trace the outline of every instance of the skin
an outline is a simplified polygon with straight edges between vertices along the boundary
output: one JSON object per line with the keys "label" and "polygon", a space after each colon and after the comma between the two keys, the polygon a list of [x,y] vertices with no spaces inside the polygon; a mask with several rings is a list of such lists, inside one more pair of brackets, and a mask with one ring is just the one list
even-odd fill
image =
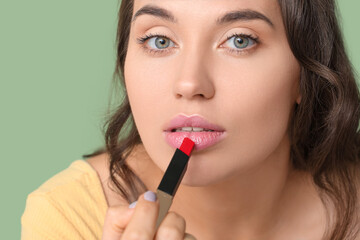
{"label": "skin", "polygon": [[[150,190],[155,191],[167,167],[175,149],[168,145],[163,138],[164,125],[178,114],[192,115],[197,114],[225,129],[226,137],[220,142],[206,149],[193,152],[185,175],[173,203],[167,222],[174,228],[185,221],[187,226],[181,232],[188,232],[200,239],[259,239],[273,240],[320,239],[323,233],[325,216],[324,209],[313,185],[309,174],[293,170],[290,161],[290,143],[287,131],[294,105],[302,102],[298,88],[299,84],[300,68],[288,45],[279,6],[276,0],[199,0],[195,1],[173,0],[134,0],[134,13],[148,3],[167,9],[179,22],[173,23],[152,15],[141,15],[132,23],[124,73],[126,86],[134,119],[143,143],[137,147],[127,161]],[[98,171],[112,214],[113,218],[107,215],[103,232],[109,231],[111,225],[127,216],[118,235],[105,239],[118,239],[130,225],[140,231],[145,226],[153,226],[155,220],[151,214],[132,220],[127,208],[119,207],[127,204],[108,188],[106,183],[108,175],[107,156],[103,155],[87,161]],[[219,26],[214,21],[226,12],[235,10],[248,9],[260,12],[272,21],[273,26],[262,20],[237,21]],[[166,35],[170,45],[167,52],[153,55],[142,47],[160,50],[149,40],[141,45],[136,42],[138,38],[150,33]],[[226,49],[238,49],[226,38],[235,33],[249,34],[258,38],[259,42],[246,47],[240,54],[231,53]],[[151,203],[148,208],[156,214],[158,203]],[[137,206],[135,210],[140,214],[143,208]],[[147,201],[138,201],[140,206]]]}

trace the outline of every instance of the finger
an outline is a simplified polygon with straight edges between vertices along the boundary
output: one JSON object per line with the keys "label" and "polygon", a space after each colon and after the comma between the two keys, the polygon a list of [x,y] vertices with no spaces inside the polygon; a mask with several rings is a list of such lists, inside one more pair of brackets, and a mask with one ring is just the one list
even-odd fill
{"label": "finger", "polygon": [[102,240],[119,240],[122,235],[125,229],[129,222],[134,211],[134,209],[129,209],[128,206],[124,205],[118,206],[109,207],[107,210],[104,223],[103,231]]}
{"label": "finger", "polygon": [[168,212],[162,223],[160,225],[158,230],[156,234],[156,240],[183,240],[185,235],[186,223],[184,218],[178,214],[174,212]]}
{"label": "finger", "polygon": [[133,214],[123,234],[122,239],[134,239],[153,240],[155,233],[156,222],[159,210],[159,204],[156,198],[156,194],[150,191],[140,196],[138,200]]}

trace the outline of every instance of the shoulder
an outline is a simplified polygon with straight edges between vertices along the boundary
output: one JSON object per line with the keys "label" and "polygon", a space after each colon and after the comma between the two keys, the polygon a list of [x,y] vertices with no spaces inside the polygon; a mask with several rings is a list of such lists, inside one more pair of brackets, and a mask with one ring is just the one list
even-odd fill
{"label": "shoulder", "polygon": [[104,199],[100,181],[95,170],[85,160],[76,160],[70,164],[70,166],[55,175],[46,181],[38,188],[28,195],[28,198],[37,198],[41,197],[50,200],[60,206],[64,210],[66,209],[67,205],[86,202],[89,203],[90,199],[99,206],[106,207],[106,202]]}
{"label": "shoulder", "polygon": [[97,202],[103,204],[101,197],[103,195],[100,182],[96,172],[86,161],[82,160],[77,160],[72,162],[69,167],[63,170],[52,177],[42,184],[39,188],[32,192],[29,196],[40,195],[45,196],[52,199],[60,204],[66,202],[74,200],[79,201],[85,196],[91,195],[95,197]]}
{"label": "shoulder", "polygon": [[37,189],[28,195],[26,202],[25,210],[21,218],[22,230],[22,236],[32,236],[28,239],[44,237],[47,236],[46,238],[54,236],[54,239],[61,239],[60,235],[66,238],[71,237],[86,236],[90,239],[96,239],[98,235],[94,236],[95,233],[101,232],[102,224],[106,212],[107,206],[99,179],[93,168],[85,160],[75,160],[69,167],[55,175],[44,183]]}
{"label": "shoulder", "polygon": [[102,153],[102,154],[92,157],[86,160],[86,161],[97,174],[99,178],[101,183],[103,183],[109,179],[110,177],[109,166],[110,168],[110,156],[106,153]]}
{"label": "shoulder", "polygon": [[63,170],[52,177],[45,182],[38,188],[30,194],[45,194],[50,196],[52,195],[56,195],[60,192],[65,191],[79,190],[80,188],[85,190],[95,185],[99,184],[99,180],[97,177],[96,173],[90,165],[86,161],[82,160],[77,160],[72,162],[69,167]]}
{"label": "shoulder", "polygon": [[[99,155],[92,157],[86,160],[89,165],[95,170],[100,180],[101,184],[108,206],[123,205],[127,205],[128,201],[121,196],[118,192],[111,179],[110,172],[110,157],[108,153],[104,153]],[[115,177],[120,185],[126,189],[127,185],[123,179],[117,174]]]}

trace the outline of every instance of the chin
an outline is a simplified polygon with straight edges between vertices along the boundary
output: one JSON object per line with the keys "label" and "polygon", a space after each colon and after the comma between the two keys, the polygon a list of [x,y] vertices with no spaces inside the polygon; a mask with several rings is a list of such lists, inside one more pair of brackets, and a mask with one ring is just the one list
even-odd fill
{"label": "chin", "polygon": [[215,169],[212,173],[209,168],[201,167],[189,164],[186,172],[182,180],[181,184],[185,186],[194,187],[203,187],[213,185],[218,183],[230,177],[231,173],[225,173],[221,172],[217,169]]}

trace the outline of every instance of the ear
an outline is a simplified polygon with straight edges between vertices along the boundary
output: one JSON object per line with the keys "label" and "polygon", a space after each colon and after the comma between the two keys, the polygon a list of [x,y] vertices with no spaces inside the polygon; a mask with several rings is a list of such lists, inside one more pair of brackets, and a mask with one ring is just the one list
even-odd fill
{"label": "ear", "polygon": [[300,93],[299,93],[297,98],[296,99],[296,103],[298,104],[302,103],[301,102],[302,97]]}

